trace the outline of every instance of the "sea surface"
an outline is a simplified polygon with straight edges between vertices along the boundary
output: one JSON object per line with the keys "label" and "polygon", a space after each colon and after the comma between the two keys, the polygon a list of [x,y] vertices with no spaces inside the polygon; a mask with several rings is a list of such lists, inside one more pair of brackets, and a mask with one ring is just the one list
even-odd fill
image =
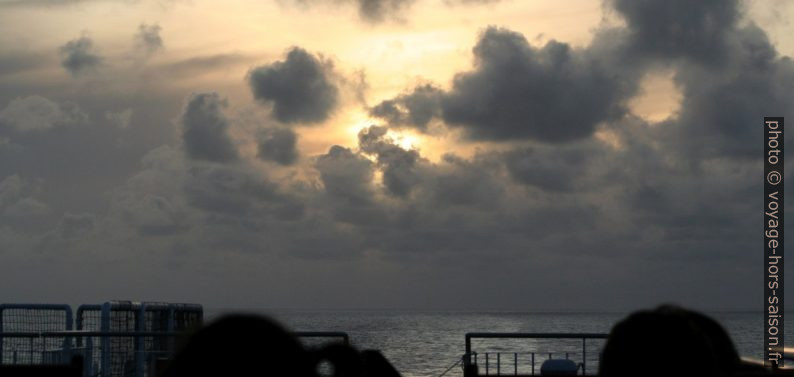
{"label": "sea surface", "polygon": [[[205,319],[209,321],[227,312],[253,312],[271,316],[293,331],[341,331],[349,334],[352,344],[359,349],[378,349],[405,376],[439,376],[458,361],[465,350],[465,333],[470,332],[518,332],[607,333],[616,322],[625,317],[628,313],[570,313],[469,312],[390,311],[266,310],[231,310],[211,309],[205,311]],[[532,352],[534,352],[536,373],[550,351],[553,358],[564,358],[567,351],[571,359],[581,363],[582,340],[482,340],[473,344],[473,351],[477,352],[480,368],[484,367],[486,353],[488,353],[490,374],[496,374],[496,353],[500,353],[501,374],[512,374],[517,366],[519,373],[529,373],[532,365]],[[760,312],[713,312],[707,314],[719,321],[728,331],[741,355],[758,359],[762,357],[763,317]],[[604,341],[599,340],[587,340],[587,374],[594,374],[597,369],[598,352]],[[462,376],[461,367],[455,365],[445,376]],[[789,344],[794,340],[793,327],[786,327],[786,338]]]}

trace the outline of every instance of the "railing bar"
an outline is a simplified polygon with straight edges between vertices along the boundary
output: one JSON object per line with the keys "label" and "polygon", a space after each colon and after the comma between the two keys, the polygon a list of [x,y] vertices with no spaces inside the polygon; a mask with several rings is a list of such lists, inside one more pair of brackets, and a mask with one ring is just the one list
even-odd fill
{"label": "railing bar", "polygon": [[585,376],[586,374],[586,340],[584,337],[582,340],[582,359],[583,357],[582,366],[582,375]]}
{"label": "railing bar", "polygon": [[534,377],[535,373],[535,354],[533,351],[531,354],[531,362],[532,366],[531,370],[533,371],[531,373]]}

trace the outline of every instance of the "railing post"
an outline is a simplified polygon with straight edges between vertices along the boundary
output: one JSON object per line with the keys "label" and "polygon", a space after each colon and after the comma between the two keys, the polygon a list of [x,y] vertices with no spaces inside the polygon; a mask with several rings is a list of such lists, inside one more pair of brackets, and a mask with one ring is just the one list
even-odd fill
{"label": "railing post", "polygon": [[514,375],[517,375],[518,363],[518,356],[517,358],[518,352],[514,353]]}
{"label": "railing post", "polygon": [[0,305],[0,365],[3,365],[4,361],[4,337],[2,336],[3,330],[4,332],[3,325],[3,319],[4,305]]}
{"label": "railing post", "polygon": [[[471,349],[470,338],[468,334],[466,334],[465,339],[465,353],[463,357],[463,371],[464,377],[471,377]],[[476,354],[474,363],[476,364]]]}
{"label": "railing post", "polygon": [[586,338],[583,337],[582,340],[582,352],[583,356],[582,367],[582,374],[583,376],[586,375]]}
{"label": "railing post", "polygon": [[[135,377],[144,377],[145,367],[146,369],[145,350],[145,345],[146,339],[142,336],[135,336],[133,339],[133,344],[135,367]],[[135,331],[142,332],[146,330],[146,319],[147,303],[143,302],[138,310],[134,315],[135,321]],[[151,341],[155,341],[153,337]]]}
{"label": "railing post", "polygon": [[94,370],[93,353],[94,349],[93,344],[93,338],[88,336],[85,340],[85,348],[83,349],[84,355],[84,366],[85,376],[94,376]]}
{"label": "railing post", "polygon": [[485,355],[485,360],[486,376],[490,375],[489,374],[489,353],[486,352]]}
{"label": "railing post", "polygon": [[[101,377],[110,377],[111,375],[110,367],[111,363],[111,355],[110,351],[111,345],[110,337],[106,335],[100,338],[100,354],[101,352],[100,371]],[[111,304],[108,301],[101,306],[101,318],[100,331],[106,334],[110,332],[111,328],[111,323],[110,319],[111,313]]]}
{"label": "railing post", "polygon": [[501,353],[497,352],[497,375],[498,377],[501,373],[500,368],[501,368],[501,364],[500,359]]}
{"label": "railing post", "polygon": [[531,355],[531,375],[535,376],[535,352],[532,352]]}

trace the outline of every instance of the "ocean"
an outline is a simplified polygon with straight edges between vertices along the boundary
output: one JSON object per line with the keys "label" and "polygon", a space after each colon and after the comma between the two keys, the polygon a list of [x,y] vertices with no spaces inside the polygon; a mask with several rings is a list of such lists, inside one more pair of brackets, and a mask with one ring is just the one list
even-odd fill
{"label": "ocean", "polygon": [[[470,332],[537,332],[584,333],[607,333],[616,322],[625,317],[628,313],[570,313],[470,312],[379,311],[277,310],[244,310],[271,316],[290,329],[296,331],[340,331],[348,333],[352,344],[359,349],[378,349],[405,377],[420,376],[425,377],[441,375],[445,370],[457,362],[465,351],[465,333]],[[488,340],[475,343],[473,351],[478,352],[479,364],[484,367],[484,353],[489,353],[490,374],[496,374],[495,352],[501,353],[502,374],[513,374],[517,351],[519,373],[528,372],[531,365],[531,352],[536,352],[536,369],[551,351],[554,358],[564,357],[566,351],[573,360],[581,361],[581,340]],[[708,314],[720,322],[728,331],[741,355],[759,359],[762,351],[763,317],[761,312],[713,312]],[[604,344],[599,340],[588,340],[587,374],[596,373],[598,349]],[[230,310],[206,310],[205,319],[209,321]],[[462,376],[461,368],[455,366],[445,376]],[[786,339],[793,341],[792,327],[786,327]]]}

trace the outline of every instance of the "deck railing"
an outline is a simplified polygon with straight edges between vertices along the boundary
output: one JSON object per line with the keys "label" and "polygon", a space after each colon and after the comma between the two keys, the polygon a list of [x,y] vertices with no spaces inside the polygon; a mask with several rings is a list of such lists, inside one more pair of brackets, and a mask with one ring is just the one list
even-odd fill
{"label": "deck railing", "polygon": [[[605,340],[608,334],[598,333],[517,333],[495,332],[476,332],[465,334],[465,353],[463,359],[464,377],[472,377],[480,375],[490,376],[495,369],[495,375],[534,375],[539,374],[540,368],[536,366],[538,362],[553,358],[578,359],[582,361],[578,363],[582,375],[587,375],[588,359],[588,341]],[[581,352],[547,350],[500,352],[502,351],[479,353],[473,350],[473,341],[476,339],[504,340],[513,339],[555,339],[581,341]],[[525,369],[520,368],[521,362],[529,366],[529,373],[522,373]],[[590,354],[595,354],[597,360],[599,352],[591,347]]]}
{"label": "deck railing", "polygon": [[[152,376],[153,367],[157,361],[173,356],[174,348],[157,348],[142,346],[143,341],[174,345],[174,338],[185,335],[185,332],[121,331],[108,332],[104,331],[68,330],[64,331],[35,331],[0,332],[0,344],[5,343],[5,348],[0,351],[0,365],[58,365],[69,364],[75,356],[82,358],[83,377],[143,376],[147,377]],[[292,333],[299,338],[312,338],[329,339],[333,342],[350,343],[350,336],[344,332],[317,332],[298,332]],[[122,360],[118,368],[107,368],[111,363],[107,360]]]}

